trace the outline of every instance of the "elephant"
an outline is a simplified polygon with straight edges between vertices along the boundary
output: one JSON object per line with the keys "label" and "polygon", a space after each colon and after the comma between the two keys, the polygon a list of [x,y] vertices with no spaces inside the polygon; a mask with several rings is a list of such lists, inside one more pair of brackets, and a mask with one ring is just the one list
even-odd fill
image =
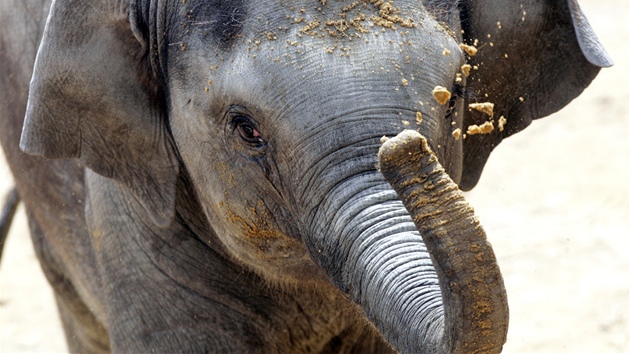
{"label": "elephant", "polygon": [[8,235],[10,225],[13,218],[17,211],[17,208],[19,204],[19,194],[18,196],[17,191],[14,187],[8,194],[4,202],[4,206],[0,214],[0,262],[2,258],[4,244]]}
{"label": "elephant", "polygon": [[0,3],[0,139],[21,200],[24,204],[36,253],[54,294],[70,351],[76,352],[387,353],[459,353],[500,352],[506,338],[508,322],[507,299],[498,265],[482,228],[462,193],[474,187],[491,152],[502,140],[566,105],[586,88],[602,67],[613,65],[575,0],[422,0],[318,0],[202,0],[152,1],[6,0]]}

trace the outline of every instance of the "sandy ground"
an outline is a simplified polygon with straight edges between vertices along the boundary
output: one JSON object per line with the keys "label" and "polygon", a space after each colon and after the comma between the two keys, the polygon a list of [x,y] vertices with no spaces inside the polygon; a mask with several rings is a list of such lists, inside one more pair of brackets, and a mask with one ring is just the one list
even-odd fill
{"label": "sandy ground", "polygon": [[[629,184],[629,133],[630,5],[627,0],[581,0],[581,4],[591,23],[615,61],[615,67],[603,70],[587,91],[558,114],[536,122],[525,131],[507,140],[492,154],[478,188],[467,194],[492,242],[504,275],[510,306],[510,330],[504,352],[512,353],[529,352],[611,353],[630,352],[629,243],[630,231]],[[0,268],[0,352],[65,352],[66,348],[51,292],[41,272],[28,238],[24,215],[20,213],[9,236]],[[11,182],[7,168],[0,159],[0,196],[4,194]]]}

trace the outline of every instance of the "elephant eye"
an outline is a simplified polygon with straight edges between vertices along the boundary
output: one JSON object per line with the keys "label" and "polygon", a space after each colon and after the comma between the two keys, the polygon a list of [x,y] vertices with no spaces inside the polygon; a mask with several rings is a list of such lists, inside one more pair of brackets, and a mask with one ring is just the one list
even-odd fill
{"label": "elephant eye", "polygon": [[238,116],[233,119],[233,124],[234,128],[238,133],[241,138],[248,143],[253,144],[259,145],[264,144],[264,140],[262,136],[255,126],[253,122],[246,116]]}

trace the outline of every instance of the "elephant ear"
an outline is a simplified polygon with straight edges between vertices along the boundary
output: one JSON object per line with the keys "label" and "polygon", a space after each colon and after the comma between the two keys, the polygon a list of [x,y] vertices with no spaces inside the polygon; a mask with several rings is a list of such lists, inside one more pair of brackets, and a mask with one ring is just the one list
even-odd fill
{"label": "elephant ear", "polygon": [[37,56],[31,81],[27,111],[20,144],[21,149],[25,152],[50,158],[77,158],[81,163],[99,174],[117,181],[129,188],[148,212],[155,223],[164,227],[172,222],[174,215],[175,188],[179,165],[167,127],[163,96],[159,88],[157,76],[147,62],[148,44],[138,27],[139,21],[129,5],[122,2],[67,1],[57,0],[52,6]]}
{"label": "elephant ear", "polygon": [[[465,190],[471,190],[478,181],[487,159],[493,149],[505,138],[525,128],[535,119],[546,116],[559,110],[580,94],[590,83],[602,67],[612,66],[612,62],[595,35],[575,0],[539,0],[519,1],[469,0],[461,5],[461,17],[464,43],[478,48],[476,55],[469,57],[468,63],[474,67],[467,80],[468,92],[465,105],[464,128],[493,120],[495,128],[490,134],[467,135],[464,141],[464,159],[463,176],[459,187]],[[488,114],[469,108],[469,104],[489,102],[494,104],[494,114],[492,119]],[[506,120],[503,129],[498,129],[501,116]]]}

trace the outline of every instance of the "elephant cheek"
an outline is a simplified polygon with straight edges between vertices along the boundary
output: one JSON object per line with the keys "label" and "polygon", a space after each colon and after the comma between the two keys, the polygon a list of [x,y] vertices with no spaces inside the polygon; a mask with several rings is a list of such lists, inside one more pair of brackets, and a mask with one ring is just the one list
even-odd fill
{"label": "elephant cheek", "polygon": [[316,266],[310,257],[306,248],[297,238],[289,236],[273,223],[269,213],[260,201],[254,207],[246,208],[232,208],[228,202],[222,200],[209,210],[209,214],[220,216],[224,231],[218,232],[219,238],[230,254],[246,267],[253,270],[266,280],[274,284],[284,285],[288,283],[309,282],[313,281],[319,283],[327,281],[324,275]]}

